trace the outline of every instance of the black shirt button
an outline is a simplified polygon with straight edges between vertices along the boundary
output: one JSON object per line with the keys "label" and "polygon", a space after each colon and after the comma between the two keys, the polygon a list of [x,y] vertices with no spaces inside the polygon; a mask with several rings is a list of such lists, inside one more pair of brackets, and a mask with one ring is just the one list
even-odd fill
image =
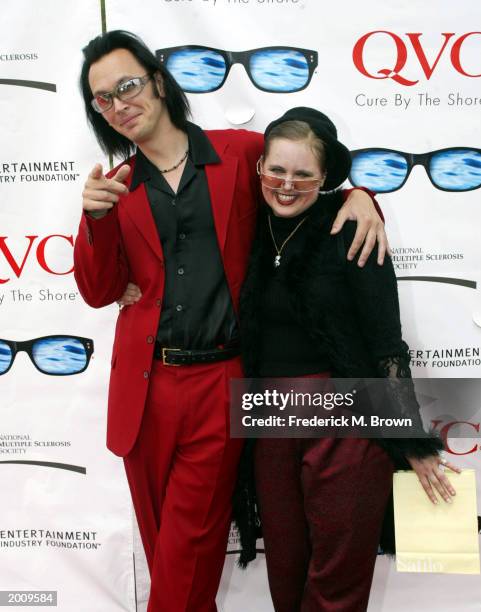
{"label": "black shirt button", "polygon": [[147,338],[147,342],[148,344],[152,344],[154,341],[154,337],[151,335],[150,334]]}
{"label": "black shirt button", "polygon": [[180,233],[179,235],[179,239],[182,240],[184,240],[186,238],[186,234],[184,233]]}
{"label": "black shirt button", "polygon": [[180,304],[179,303],[176,307],[176,311],[179,312],[181,312],[183,310],[183,306]]}
{"label": "black shirt button", "polygon": [[178,271],[178,275],[183,275],[184,273],[184,269],[183,267],[179,267],[177,273]]}
{"label": "black shirt button", "polygon": [[143,375],[144,379],[148,379],[149,377],[149,373],[148,371],[144,371]]}
{"label": "black shirt button", "polygon": [[174,205],[175,207],[176,203],[177,203],[175,198],[171,200],[173,201],[171,202],[173,206]]}

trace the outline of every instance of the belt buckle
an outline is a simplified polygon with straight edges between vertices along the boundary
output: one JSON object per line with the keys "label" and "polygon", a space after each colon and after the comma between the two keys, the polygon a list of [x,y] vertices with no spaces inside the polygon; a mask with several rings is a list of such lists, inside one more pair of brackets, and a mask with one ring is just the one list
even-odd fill
{"label": "belt buckle", "polygon": [[166,360],[167,356],[166,351],[179,351],[182,349],[174,348],[162,347],[162,361],[163,365],[174,367],[178,367],[182,364],[175,364],[167,363]]}

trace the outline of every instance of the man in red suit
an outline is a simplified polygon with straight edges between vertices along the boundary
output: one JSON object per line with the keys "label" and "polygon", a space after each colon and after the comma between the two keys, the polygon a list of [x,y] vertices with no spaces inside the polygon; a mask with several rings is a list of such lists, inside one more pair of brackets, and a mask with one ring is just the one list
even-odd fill
{"label": "man in red suit", "polygon": [[[239,359],[237,312],[239,294],[247,263],[259,199],[255,166],[263,148],[262,135],[244,130],[205,131],[186,120],[190,109],[181,89],[142,42],[129,32],[113,31],[93,39],[85,49],[81,83],[88,119],[105,153],[122,156],[128,161],[105,176],[99,163],[90,174],[83,193],[83,213],[75,246],[75,276],[82,296],[89,305],[99,308],[119,300],[130,282],[140,287],[141,299],[119,311],[112,354],[108,412],[107,445],[116,455],[122,455],[152,579],[148,612],[216,612],[215,598],[222,570],[231,515],[231,499],[242,442],[229,437],[229,378],[243,376]],[[365,221],[353,246],[354,252],[368,233],[363,255],[365,259],[378,234],[383,252],[385,241],[382,225],[368,195],[358,191],[339,212],[338,226],[348,217],[362,217]]]}

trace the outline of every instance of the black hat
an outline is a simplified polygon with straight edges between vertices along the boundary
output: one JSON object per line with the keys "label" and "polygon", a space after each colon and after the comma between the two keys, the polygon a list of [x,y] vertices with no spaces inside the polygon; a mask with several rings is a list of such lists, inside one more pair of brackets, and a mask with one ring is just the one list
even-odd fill
{"label": "black hat", "polygon": [[328,191],[334,189],[343,183],[349,174],[351,166],[351,156],[348,148],[337,140],[337,130],[334,124],[326,115],[315,109],[307,107],[296,107],[287,111],[284,115],[270,123],[267,127],[264,134],[265,138],[267,138],[271,130],[278,125],[287,121],[302,121],[308,124],[312,130],[325,144],[326,158],[326,180],[322,188],[323,190]]}

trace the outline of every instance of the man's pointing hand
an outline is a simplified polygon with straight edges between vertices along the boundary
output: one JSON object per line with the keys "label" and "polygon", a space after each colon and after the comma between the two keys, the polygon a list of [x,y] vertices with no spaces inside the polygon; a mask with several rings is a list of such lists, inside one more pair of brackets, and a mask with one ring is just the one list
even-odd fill
{"label": "man's pointing hand", "polygon": [[106,215],[111,208],[118,202],[120,195],[128,194],[128,189],[124,183],[130,171],[130,166],[125,164],[120,167],[112,178],[106,178],[103,173],[103,169],[101,164],[96,164],[90,173],[84,186],[82,194],[83,200],[82,204],[84,211],[94,218],[100,218]]}

